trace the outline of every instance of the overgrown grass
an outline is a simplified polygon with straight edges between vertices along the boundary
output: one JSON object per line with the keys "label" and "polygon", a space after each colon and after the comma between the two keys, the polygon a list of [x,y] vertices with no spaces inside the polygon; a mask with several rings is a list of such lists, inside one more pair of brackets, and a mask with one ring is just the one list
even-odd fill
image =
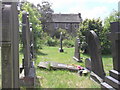
{"label": "overgrown grass", "polygon": [[[36,82],[37,82],[37,86],[35,87],[40,88],[101,88],[99,87],[101,86],[96,83],[90,80],[89,75],[87,76],[80,76],[76,73],[72,72],[59,70],[53,71],[54,70],[49,71],[44,69],[41,69],[36,67],[36,74],[38,78]],[[45,47],[42,48],[44,49],[39,50],[38,56],[36,62],[36,66],[38,65],[40,61],[53,61],[61,63],[70,64],[75,64],[80,65],[84,67],[85,66],[84,63],[84,59],[89,57],[89,55],[87,55],[81,54],[81,57],[85,58],[83,59],[83,63],[78,63],[72,59],[72,58],[74,54],[74,48],[64,48],[64,52],[62,53],[59,52],[59,48],[57,47],[49,47],[45,46]],[[101,56],[103,57],[103,62],[105,71],[108,76],[109,74],[109,70],[111,70],[113,66],[112,61],[112,57],[109,55],[105,55]],[[20,53],[19,60],[21,65],[22,61],[21,63],[23,55],[23,54]],[[1,71],[0,74],[1,76]]]}
{"label": "overgrown grass", "polygon": [[[78,73],[71,72],[67,71],[60,70],[54,71],[55,70],[50,71],[43,69],[41,69],[37,67],[36,72],[38,78],[40,83],[37,83],[38,86],[36,87],[47,88],[101,88],[99,87],[101,86],[96,83],[90,80],[89,74],[88,76],[79,76]],[[73,60],[73,58],[72,58],[74,54],[74,48],[64,48],[64,52],[62,53],[59,52],[59,47],[48,47],[47,46],[43,47],[38,54],[37,60],[36,61],[36,65],[40,64],[39,63],[39,62],[44,61],[53,61],[61,63],[69,64],[73,64],[80,65],[84,67],[85,65],[84,60],[89,57],[89,55],[85,55],[81,54],[81,57],[83,57],[83,63],[79,63]],[[108,71],[112,69],[112,60],[110,56],[109,55],[107,56],[103,56],[103,61],[105,70],[107,73],[108,76]]]}

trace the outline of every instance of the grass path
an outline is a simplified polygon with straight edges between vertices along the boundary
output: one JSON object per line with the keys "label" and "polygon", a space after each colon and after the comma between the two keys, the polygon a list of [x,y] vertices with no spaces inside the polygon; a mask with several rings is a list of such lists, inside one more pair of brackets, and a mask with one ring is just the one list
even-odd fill
{"label": "grass path", "polygon": [[[37,84],[38,86],[36,87],[47,88],[100,88],[100,86],[94,82],[90,80],[89,75],[87,76],[80,76],[76,73],[72,72],[59,70],[55,71],[51,71],[45,70],[38,68],[37,67],[36,71],[38,78],[39,76],[39,82],[41,82]],[[56,47],[47,47],[45,46],[42,50],[41,49],[39,54],[38,52],[38,57],[36,61],[36,65],[38,65],[40,61],[53,61],[61,63],[70,64],[75,64],[79,65],[84,66],[84,61],[83,59],[83,63],[79,63],[75,62],[72,58],[74,54],[74,48],[64,48],[64,53],[60,53],[58,49],[60,48]],[[103,56],[103,61],[105,69],[108,75],[108,71],[112,69],[112,60],[110,56]],[[85,58],[90,56],[86,55],[80,54],[82,55],[80,56]]]}

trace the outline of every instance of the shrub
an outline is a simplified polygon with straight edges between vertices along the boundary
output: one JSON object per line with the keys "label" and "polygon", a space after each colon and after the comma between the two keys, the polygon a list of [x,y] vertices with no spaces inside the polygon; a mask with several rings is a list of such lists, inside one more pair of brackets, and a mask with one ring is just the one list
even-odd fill
{"label": "shrub", "polygon": [[74,40],[70,40],[66,39],[64,40],[63,41],[63,46],[70,47],[74,47],[75,45],[75,44]]}
{"label": "shrub", "polygon": [[52,36],[55,37],[58,39],[60,38],[60,34],[62,31],[62,36],[65,37],[67,33],[68,32],[64,29],[59,28],[56,32],[55,30],[55,34]]}
{"label": "shrub", "polygon": [[81,45],[81,50],[82,50],[84,54],[88,54],[89,50],[88,52],[88,44],[86,42],[82,42]]}
{"label": "shrub", "polygon": [[56,38],[52,38],[49,36],[46,38],[45,45],[50,46],[57,46],[58,44],[58,40]]}

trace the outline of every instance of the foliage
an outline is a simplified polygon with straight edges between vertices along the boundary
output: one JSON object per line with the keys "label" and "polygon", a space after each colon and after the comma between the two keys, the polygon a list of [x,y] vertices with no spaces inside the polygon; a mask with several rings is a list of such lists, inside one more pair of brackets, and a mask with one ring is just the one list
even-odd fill
{"label": "foliage", "polygon": [[59,39],[60,38],[60,34],[62,31],[62,35],[64,38],[67,34],[67,31],[64,29],[59,28],[59,29],[55,31],[55,33],[53,37],[55,37]]}
{"label": "foliage", "polygon": [[48,46],[58,46],[60,43],[60,39],[59,41],[60,37],[60,32],[62,32],[63,44],[63,46],[70,47],[74,47],[74,42],[75,44],[74,39],[74,38],[68,34],[66,30],[59,28],[55,33],[53,37],[49,36],[46,32],[46,35],[44,34],[45,35],[44,38],[45,43],[44,44]]}
{"label": "foliage", "polygon": [[81,39],[79,40],[83,43],[81,44],[82,50],[83,50],[87,53],[89,53],[85,51],[88,51],[86,47],[87,47],[86,41],[85,40],[86,32],[90,30],[94,30],[99,37],[100,35],[100,34],[103,28],[102,25],[102,20],[101,22],[100,18],[96,19],[85,19],[80,25],[80,27],[78,31],[78,37]]}
{"label": "foliage", "polygon": [[97,19],[85,19],[80,25],[80,29],[79,29],[82,35],[85,36],[85,33],[90,30],[94,30],[97,34],[98,36],[102,30],[102,22],[99,17],[98,19]]}
{"label": "foliage", "polygon": [[68,48],[76,46],[75,45],[75,38],[70,37],[72,38],[68,37],[70,38],[68,39],[63,40],[63,46],[69,47]]}
{"label": "foliage", "polygon": [[50,37],[51,36],[48,36],[45,41],[45,45],[50,46],[57,46],[58,44],[58,39]]}
{"label": "foliage", "polygon": [[64,33],[62,34],[63,40],[63,46],[68,47],[74,47],[75,42],[74,41],[75,38],[74,38],[65,32],[67,31],[63,29],[59,29],[58,31],[57,29],[57,33],[55,33],[54,37],[49,36],[47,32],[46,34],[44,31],[44,37],[43,35],[44,39],[43,40],[45,45],[50,46],[59,46],[60,44],[60,32]]}
{"label": "foliage", "polygon": [[86,52],[87,46],[87,45],[85,41],[85,36],[87,31],[92,30],[94,30],[98,36],[99,38],[102,49],[102,54],[110,54],[111,52],[111,48],[110,50],[111,46],[110,41],[108,39],[108,34],[110,31],[110,23],[116,21],[118,21],[118,12],[117,11],[113,11],[109,16],[105,18],[104,22],[104,26],[102,26],[102,21],[99,19],[101,18],[95,19],[90,20],[92,19],[86,19],[80,24],[80,28],[78,32],[78,36],[80,37],[82,44],[81,43],[82,49],[83,50],[85,50]]}
{"label": "foliage", "polygon": [[36,51],[40,48],[41,48],[42,38],[43,33],[41,25],[41,21],[38,19],[42,16],[41,15],[38,11],[37,7],[34,7],[36,6],[28,2],[24,2],[21,6],[21,10],[19,16],[19,20],[21,24],[22,20],[22,11],[30,12],[29,13],[29,19],[31,24],[32,22],[32,27],[34,35],[34,47]]}
{"label": "foliage", "polygon": [[108,34],[110,31],[110,23],[113,22],[118,21],[118,12],[117,11],[113,11],[108,17],[106,17],[104,21],[104,25],[103,29],[101,33],[101,39],[102,53],[104,54],[108,54],[112,51],[111,50],[110,47],[111,49],[111,44],[109,40],[108,39]]}
{"label": "foliage", "polygon": [[69,40],[65,39],[63,42],[63,46],[65,46],[69,48],[72,47],[74,47],[74,43],[75,44],[73,40]]}
{"label": "foliage", "polygon": [[43,44],[47,46],[57,46],[58,44],[58,39],[55,37],[52,38],[52,37],[47,34],[49,33],[44,32],[43,37],[44,37],[43,40],[44,41]]}
{"label": "foliage", "polygon": [[42,23],[43,30],[47,30],[46,29],[45,23],[49,21],[51,21],[52,13],[54,12],[52,8],[51,9],[52,4],[50,2],[46,1],[42,1],[42,4],[37,4],[37,8],[39,9],[39,13],[40,12],[42,17],[40,19]]}

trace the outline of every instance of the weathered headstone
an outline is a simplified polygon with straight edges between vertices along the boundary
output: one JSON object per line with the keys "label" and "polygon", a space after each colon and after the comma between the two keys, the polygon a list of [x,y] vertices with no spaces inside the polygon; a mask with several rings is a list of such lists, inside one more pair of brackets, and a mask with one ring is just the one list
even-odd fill
{"label": "weathered headstone", "polygon": [[90,58],[86,58],[85,61],[85,68],[90,71],[92,70],[91,67],[92,69],[91,64],[91,59]]}
{"label": "weathered headstone", "polygon": [[32,27],[32,23],[30,23],[30,51],[32,59],[34,58],[34,39]]}
{"label": "weathered headstone", "polygon": [[30,67],[30,32],[29,27],[30,29],[29,25],[29,21],[28,18],[29,20],[28,16],[29,17],[27,12],[23,11],[22,22],[23,27],[22,28],[22,36],[23,40],[22,38],[23,42],[23,46],[24,60],[24,70],[25,74],[24,72],[25,76],[28,76]]}
{"label": "weathered headstone", "polygon": [[77,68],[78,65],[72,65],[60,63],[49,61],[45,62],[40,62],[38,65],[39,68],[49,69],[53,69],[66,70],[75,71],[75,72],[79,70],[78,66]]}
{"label": "weathered headstone", "polygon": [[2,88],[19,88],[19,51],[18,53],[19,49],[19,45],[18,40],[19,42],[18,36],[19,38],[18,33],[19,33],[18,20],[18,15],[17,6],[17,2],[6,2],[2,1],[2,43],[1,50],[2,66]]}
{"label": "weathered headstone", "polygon": [[78,37],[75,42],[75,50],[73,59],[77,61],[78,62],[82,62],[81,58],[80,57],[80,39]]}
{"label": "weathered headstone", "polygon": [[116,90],[120,90],[120,22],[112,22],[111,25],[111,29],[110,38],[112,45],[112,49],[113,63],[113,70],[110,70],[110,76],[106,76],[105,78],[105,82],[103,83],[101,83],[101,87],[104,88],[108,88],[106,89],[111,88]]}
{"label": "weathered headstone", "polygon": [[[0,1],[0,78],[2,78],[2,69],[1,56],[1,52],[2,40],[2,1]],[[0,90],[2,87],[2,79],[0,79]]]}
{"label": "weathered headstone", "polygon": [[23,49],[24,59],[23,59],[24,61],[23,65],[24,63],[24,76],[20,78],[20,85],[22,86],[33,87],[35,84],[35,71],[33,59],[33,55],[32,57],[33,51],[32,52],[33,48],[32,50],[33,46],[33,42],[32,38],[33,38],[32,30],[29,25],[29,14],[27,12],[23,11],[22,20],[22,35],[23,45]]}
{"label": "weathered headstone", "polygon": [[62,47],[62,42],[63,38],[62,35],[62,31],[60,34],[60,45],[59,52],[64,52],[63,48]]}
{"label": "weathered headstone", "polygon": [[104,72],[102,60],[101,53],[101,48],[100,43],[98,37],[94,31],[92,30],[88,32],[87,37],[87,41],[90,55],[91,61],[92,70],[91,74],[91,78],[99,83],[103,81],[105,76],[105,72]]}
{"label": "weathered headstone", "polygon": [[[30,48],[30,58],[29,56],[30,60],[30,68],[33,64],[33,60],[32,60],[34,57],[34,44],[33,46],[34,42],[34,41],[32,29],[32,24],[30,24],[30,29],[29,26],[29,22],[28,21],[30,20],[27,20],[28,23],[27,22],[26,27],[28,25],[28,28],[27,28],[30,33],[26,32],[26,33],[30,34],[28,37],[29,38],[30,36],[30,43],[29,41],[30,46],[29,50]],[[22,72],[23,68],[24,70],[25,64],[24,66],[25,62],[23,57],[22,62],[22,64],[20,68],[20,72]],[[24,42],[25,42],[25,38],[27,37],[24,36],[23,35],[24,40],[23,40],[23,44],[26,44]],[[29,16],[25,17],[28,18],[28,17]],[[26,55],[25,53],[24,55]],[[24,12],[23,11],[23,13],[24,13]],[[27,13],[26,12],[26,14],[27,14]],[[23,26],[24,26],[24,25],[23,24]],[[25,32],[24,31],[24,33],[25,33]],[[22,32],[22,34],[23,34],[23,33]],[[24,46],[25,45],[23,45],[23,46]],[[25,48],[24,47],[24,49],[25,49]],[[29,63],[29,62],[28,61],[28,63]]]}

